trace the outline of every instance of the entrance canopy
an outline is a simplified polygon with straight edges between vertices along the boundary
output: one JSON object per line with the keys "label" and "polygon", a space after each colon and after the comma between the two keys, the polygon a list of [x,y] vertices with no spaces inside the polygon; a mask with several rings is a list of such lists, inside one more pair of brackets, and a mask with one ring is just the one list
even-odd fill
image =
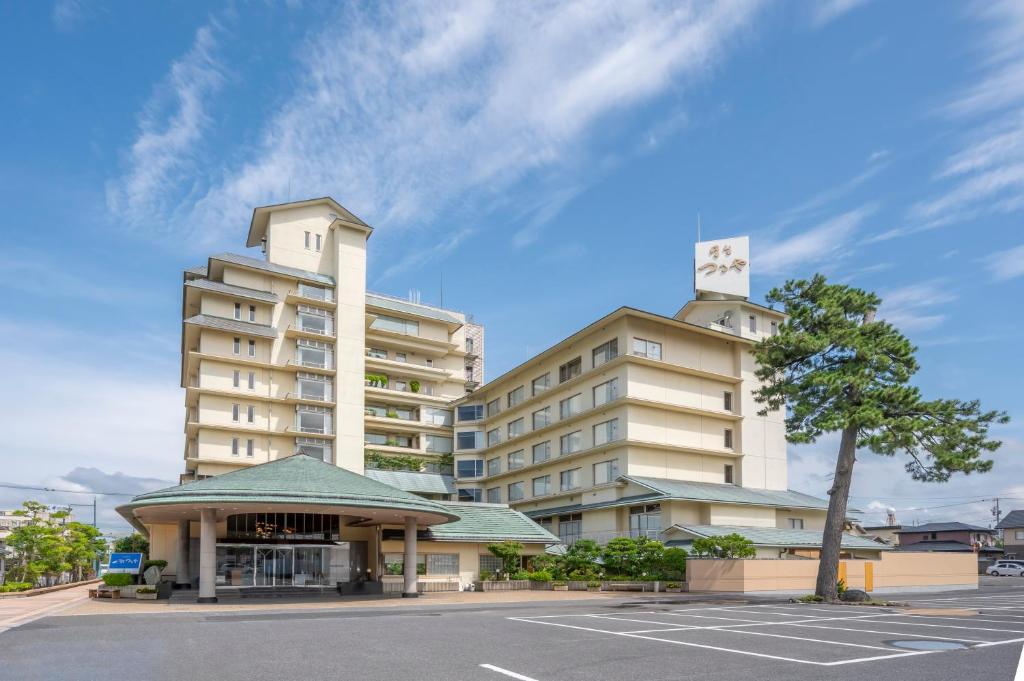
{"label": "entrance canopy", "polygon": [[460,519],[451,508],[314,458],[299,454],[213,477],[139,495],[116,510],[144,534],[146,523],[166,523],[184,520],[200,520],[200,509],[215,509],[219,518],[235,514],[259,512],[300,512],[331,513],[351,517],[361,524],[403,524],[407,518],[415,518],[417,525],[436,525]]}

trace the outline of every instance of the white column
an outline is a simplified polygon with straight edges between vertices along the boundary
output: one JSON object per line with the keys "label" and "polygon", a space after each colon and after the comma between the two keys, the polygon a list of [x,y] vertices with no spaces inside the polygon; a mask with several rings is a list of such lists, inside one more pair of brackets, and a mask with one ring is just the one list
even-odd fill
{"label": "white column", "polygon": [[417,552],[417,526],[415,517],[408,515],[405,519],[404,546],[405,553],[404,562],[404,584],[403,597],[412,598],[418,597]]}
{"label": "white column", "polygon": [[191,583],[190,566],[190,520],[180,520],[178,523],[178,541],[177,548],[175,586],[177,588],[190,588]]}
{"label": "white column", "polygon": [[200,551],[199,572],[199,596],[197,602],[202,603],[216,603],[216,513],[215,509],[203,508],[201,513]]}

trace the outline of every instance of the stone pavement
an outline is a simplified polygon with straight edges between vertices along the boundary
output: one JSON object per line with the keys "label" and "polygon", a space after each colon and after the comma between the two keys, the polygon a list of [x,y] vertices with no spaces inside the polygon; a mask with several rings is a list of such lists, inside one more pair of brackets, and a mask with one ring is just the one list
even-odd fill
{"label": "stone pavement", "polygon": [[88,603],[88,591],[90,587],[95,588],[95,584],[84,584],[79,586],[29,597],[14,597],[0,599],[0,633],[43,617],[59,614],[68,609],[83,605]]}

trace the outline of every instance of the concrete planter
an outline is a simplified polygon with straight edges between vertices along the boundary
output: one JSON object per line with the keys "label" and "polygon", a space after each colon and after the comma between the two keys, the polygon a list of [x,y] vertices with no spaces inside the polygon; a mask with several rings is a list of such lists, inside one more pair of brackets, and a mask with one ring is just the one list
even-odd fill
{"label": "concrete planter", "polygon": [[159,594],[155,591],[151,593],[147,593],[136,591],[135,598],[138,600],[156,600]]}
{"label": "concrete planter", "polygon": [[552,584],[552,590],[557,591],[569,591],[569,586],[566,582],[561,584]]}
{"label": "concrete planter", "polygon": [[528,580],[508,580],[506,581],[489,581],[477,582],[480,588],[477,590],[488,591],[500,591],[529,590],[531,587],[531,582]]}
{"label": "concrete planter", "polygon": [[568,590],[573,591],[584,591],[588,589],[586,581],[576,580],[570,580],[567,582]]}
{"label": "concrete planter", "polygon": [[660,587],[664,583],[653,581],[603,581],[601,588],[604,591],[637,591],[646,592],[651,591],[656,592],[662,590]]}
{"label": "concrete planter", "polygon": [[537,581],[530,581],[530,590],[551,590],[552,586],[551,582]]}
{"label": "concrete planter", "polygon": [[599,585],[595,586],[587,586],[586,589],[589,592],[599,592],[601,591],[601,587],[602,586]]}

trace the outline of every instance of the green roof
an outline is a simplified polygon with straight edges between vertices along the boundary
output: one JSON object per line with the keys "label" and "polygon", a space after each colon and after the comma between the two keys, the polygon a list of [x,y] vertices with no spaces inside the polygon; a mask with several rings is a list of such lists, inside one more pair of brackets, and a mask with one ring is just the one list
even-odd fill
{"label": "green roof", "polygon": [[248,267],[286,276],[333,286],[335,282],[334,278],[328,275],[301,269],[280,265],[248,256],[230,253],[222,253],[210,257],[211,261],[216,260],[232,264]]}
{"label": "green roof", "polygon": [[126,517],[136,508],[160,505],[217,503],[314,504],[431,513],[454,520],[459,516],[450,509],[435,502],[306,455],[295,455],[177,486],[138,495],[117,510]]}
{"label": "green roof", "polygon": [[261,337],[268,338],[276,338],[277,334],[273,327],[255,323],[224,318],[205,314],[199,314],[184,320],[185,324]]}
{"label": "green roof", "polygon": [[203,278],[190,280],[185,282],[186,287],[201,289],[269,303],[276,303],[279,299],[277,295],[271,292],[258,290],[224,283]]}
{"label": "green roof", "polygon": [[[800,530],[765,527],[732,526],[722,525],[677,525],[670,528],[699,537],[716,537],[736,533],[748,539],[756,546],[769,547],[822,547],[822,530]],[[891,550],[891,547],[864,537],[860,537],[843,533],[841,547],[851,549]]]}
{"label": "green roof", "polygon": [[437,502],[451,512],[458,515],[459,519],[453,522],[430,527],[428,531],[431,539],[439,541],[493,542],[508,540],[529,543],[556,544],[562,542],[559,538],[532,521],[527,516],[504,505],[473,503]]}
{"label": "green roof", "polygon": [[430,473],[373,469],[366,469],[364,476],[408,492],[417,493],[452,494],[453,496],[457,492],[453,476]]}
{"label": "green roof", "polygon": [[730,484],[710,483],[635,476],[622,476],[620,478],[648,488],[668,499],[700,501],[746,505],[756,505],[791,508],[827,509],[829,501],[791,490],[774,490],[751,488]]}
{"label": "green roof", "polygon": [[436,320],[455,326],[463,325],[464,321],[448,311],[441,308],[411,302],[382,294],[366,292],[366,305]]}

